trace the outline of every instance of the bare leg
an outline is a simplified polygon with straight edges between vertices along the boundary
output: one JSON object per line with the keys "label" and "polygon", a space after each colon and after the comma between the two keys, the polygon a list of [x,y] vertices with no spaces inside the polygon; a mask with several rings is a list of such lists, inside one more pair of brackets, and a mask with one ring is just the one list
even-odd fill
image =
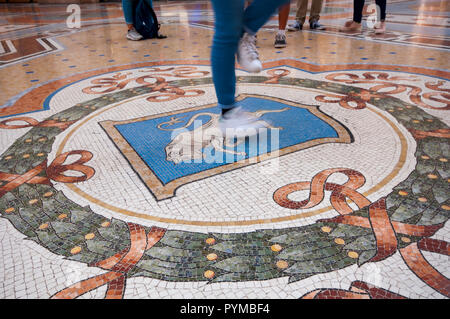
{"label": "bare leg", "polygon": [[284,30],[286,29],[286,25],[289,17],[290,7],[290,2],[285,3],[287,4],[281,6],[279,9],[278,20],[279,26],[279,30]]}
{"label": "bare leg", "polygon": [[274,46],[276,48],[283,48],[287,45],[285,32],[286,26],[289,16],[290,7],[290,3],[288,1],[287,3],[279,7],[278,15],[278,19],[279,29],[275,37],[275,41]]}

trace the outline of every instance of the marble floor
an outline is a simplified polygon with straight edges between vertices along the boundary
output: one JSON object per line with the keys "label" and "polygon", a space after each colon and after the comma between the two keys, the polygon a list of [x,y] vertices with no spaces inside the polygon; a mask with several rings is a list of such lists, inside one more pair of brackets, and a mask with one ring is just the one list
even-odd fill
{"label": "marble floor", "polygon": [[[238,103],[273,126],[259,139],[213,142],[206,137],[195,153],[181,138],[194,134],[200,125],[215,125],[219,112],[211,75],[210,56],[214,19],[210,1],[153,1],[165,39],[128,41],[120,3],[80,4],[81,19],[78,27],[66,5],[0,4],[0,298],[161,298],[204,299],[208,298],[295,299],[378,298],[447,299],[450,295],[449,163],[450,155],[450,5],[446,0],[388,0],[386,34],[376,35],[370,25],[370,10],[366,10],[362,32],[344,33],[338,30],[352,15],[352,0],[324,0],[321,21],[327,30],[310,30],[307,23],[302,31],[287,33],[287,48],[273,48],[278,22],[276,15],[258,32],[257,43],[264,70],[254,75],[237,67]],[[289,24],[295,20],[296,4],[292,1]]]}

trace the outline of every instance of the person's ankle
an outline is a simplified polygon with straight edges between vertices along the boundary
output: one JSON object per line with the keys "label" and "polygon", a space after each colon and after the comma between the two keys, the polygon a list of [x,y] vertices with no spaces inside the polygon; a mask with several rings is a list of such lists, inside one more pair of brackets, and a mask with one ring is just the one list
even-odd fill
{"label": "person's ankle", "polygon": [[221,109],[221,115],[222,117],[234,108],[235,106],[234,104],[228,105],[221,104],[219,103],[218,105]]}

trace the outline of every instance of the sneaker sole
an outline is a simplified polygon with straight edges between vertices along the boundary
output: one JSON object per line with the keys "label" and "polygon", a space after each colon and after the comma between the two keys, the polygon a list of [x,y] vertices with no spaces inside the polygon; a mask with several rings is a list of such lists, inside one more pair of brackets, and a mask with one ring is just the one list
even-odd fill
{"label": "sneaker sole", "polygon": [[259,135],[260,131],[260,129],[255,129],[250,131],[254,134],[246,134],[244,133],[249,131],[243,130],[236,130],[238,131],[227,135],[225,131],[224,133],[222,130],[223,137],[228,139],[231,138],[243,138],[255,136]]}
{"label": "sneaker sole", "polygon": [[262,65],[259,69],[259,67],[254,69],[252,68],[246,67],[242,65],[238,62],[239,66],[244,70],[250,73],[258,73],[262,71],[263,70]]}
{"label": "sneaker sole", "polygon": [[143,39],[143,37],[141,38],[132,38],[127,36],[126,38],[129,40],[134,41],[139,41]]}

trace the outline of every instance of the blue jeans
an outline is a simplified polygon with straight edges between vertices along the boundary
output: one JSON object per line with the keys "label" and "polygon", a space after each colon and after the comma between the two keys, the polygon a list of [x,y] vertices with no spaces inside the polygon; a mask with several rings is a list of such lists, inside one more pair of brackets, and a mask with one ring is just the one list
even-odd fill
{"label": "blue jeans", "polygon": [[[137,2],[139,0],[122,0],[122,6],[126,23],[129,24],[134,24],[134,3],[132,2],[136,1]],[[148,4],[152,7],[152,0],[146,0]]]}
{"label": "blue jeans", "polygon": [[237,51],[239,41],[244,31],[250,34],[256,34],[257,32],[275,12],[277,8],[290,0],[254,0],[247,8],[243,8],[245,0],[211,0],[215,16],[215,31],[213,41],[211,56],[212,72],[213,80],[219,105],[221,108],[226,109],[232,108],[235,101],[235,86],[236,82],[235,69],[235,55]]}

